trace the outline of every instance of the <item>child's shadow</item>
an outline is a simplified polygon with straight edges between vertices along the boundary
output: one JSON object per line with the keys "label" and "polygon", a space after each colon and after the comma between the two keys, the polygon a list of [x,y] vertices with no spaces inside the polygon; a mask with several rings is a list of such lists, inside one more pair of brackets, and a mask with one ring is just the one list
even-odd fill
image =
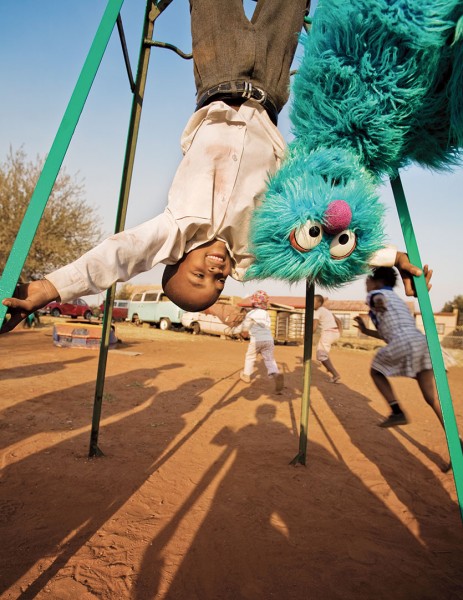
{"label": "child's shadow", "polygon": [[[86,422],[85,432],[80,427],[65,440],[10,464],[3,469],[4,489],[8,489],[8,499],[4,500],[2,513],[3,517],[1,559],[3,573],[0,594],[17,581],[44,557],[58,555],[20,597],[33,599],[46,584],[111,517],[115,514],[152,474],[157,460],[185,426],[184,414],[197,408],[202,400],[202,391],[214,383],[210,378],[195,379],[167,392],[156,394],[156,388],[143,382],[152,381],[158,369],[141,369],[130,373],[130,379],[140,382],[132,401],[118,402],[118,392],[127,394],[128,373],[107,378],[106,387],[113,394],[114,400],[105,404],[101,430],[102,446],[106,456],[99,459],[87,460],[84,453],[88,446],[89,420],[81,416],[79,424]],[[61,393],[56,393],[53,402],[47,394],[47,406],[54,405],[60,411],[70,410],[70,406],[74,401],[77,414],[81,415],[80,399],[88,396],[88,389],[93,384],[85,384],[66,389],[66,407],[62,406]],[[54,417],[50,415],[50,430],[55,429]],[[127,455],[131,455],[130,468],[127,468]],[[60,466],[57,477],[55,466],[58,462]]]}
{"label": "child's shadow", "polygon": [[[353,444],[365,458],[375,464],[391,489],[420,524],[421,535],[425,542],[429,531],[429,543],[432,544],[435,525],[417,508],[416,497],[423,497],[439,511],[447,512],[456,510],[456,506],[436,475],[405,447],[389,429],[380,428],[376,426],[381,420],[381,415],[373,408],[370,399],[342,383],[334,384],[327,382],[324,373],[316,377],[318,389],[332,412],[337,418]],[[446,462],[435,453],[428,449],[425,453],[440,469]],[[331,443],[336,448],[335,435],[331,435]],[[415,441],[415,446],[421,450],[423,446]],[[408,440],[412,440],[411,436],[404,433]]]}
{"label": "child's shadow", "polygon": [[[337,499],[349,488],[348,508],[356,507],[357,521],[348,520],[341,535],[336,535],[336,550],[341,555],[354,556],[363,551],[365,539],[379,534],[379,527],[369,516],[380,510],[388,523],[390,535],[394,535],[406,552],[420,552],[420,545],[411,533],[349,469],[347,465],[317,444],[310,442],[310,453],[313,458],[312,468],[300,470],[289,466],[285,458],[294,446],[294,437],[287,427],[276,420],[277,404],[261,404],[256,411],[256,420],[235,432],[225,427],[211,440],[211,444],[224,447],[221,454],[210,466],[167,524],[155,534],[145,552],[132,598],[139,600],[156,597],[160,593],[167,560],[169,573],[173,566],[168,547],[185,521],[199,511],[202,495],[212,487],[217,477],[221,479],[212,503],[188,549],[168,590],[162,590],[164,598],[219,598],[229,600],[237,598],[306,597],[308,589],[330,589],[330,578],[337,573],[336,561],[325,561],[322,557],[332,552],[335,517],[343,518],[345,507],[338,504]],[[355,563],[356,579],[381,580],[384,568],[380,545],[367,544],[368,551],[375,555],[375,559]],[[393,569],[390,581],[392,585],[402,576]],[[358,544],[354,536],[358,528],[363,532]]]}

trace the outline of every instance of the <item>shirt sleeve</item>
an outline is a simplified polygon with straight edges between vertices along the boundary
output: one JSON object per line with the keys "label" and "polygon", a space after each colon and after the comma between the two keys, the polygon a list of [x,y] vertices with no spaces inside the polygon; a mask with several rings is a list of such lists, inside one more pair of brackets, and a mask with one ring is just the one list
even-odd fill
{"label": "shirt sleeve", "polygon": [[384,304],[387,304],[387,299],[385,295],[379,290],[375,290],[369,294],[367,299],[369,304],[370,308],[375,309],[375,303],[376,299],[381,299]]}
{"label": "shirt sleeve", "polygon": [[98,293],[109,288],[114,283],[120,281],[126,281],[136,275],[149,270],[159,263],[169,258],[177,238],[175,221],[167,211],[160,215],[136,227],[121,232],[110,237],[75,261],[45,276],[56,288],[63,302],[85,295]]}
{"label": "shirt sleeve", "polygon": [[369,265],[373,267],[382,267],[380,266],[389,267],[393,267],[395,264],[397,254],[397,250],[396,246],[388,245],[374,253],[370,258]]}

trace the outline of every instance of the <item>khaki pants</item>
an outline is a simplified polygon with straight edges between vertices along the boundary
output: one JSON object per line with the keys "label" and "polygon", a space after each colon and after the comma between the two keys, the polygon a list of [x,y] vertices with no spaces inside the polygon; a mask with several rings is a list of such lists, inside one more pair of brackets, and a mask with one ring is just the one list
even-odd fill
{"label": "khaki pants", "polygon": [[310,6],[310,0],[258,0],[252,19],[248,20],[244,12],[242,0],[190,0],[191,21],[195,80],[198,98],[207,90],[220,83],[246,80],[266,91],[279,112],[289,98],[289,72],[302,27],[306,7]]}

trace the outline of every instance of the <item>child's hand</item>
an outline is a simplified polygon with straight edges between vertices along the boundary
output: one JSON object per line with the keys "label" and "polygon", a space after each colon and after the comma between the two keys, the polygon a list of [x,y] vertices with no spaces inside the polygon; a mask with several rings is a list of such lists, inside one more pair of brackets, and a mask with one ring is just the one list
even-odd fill
{"label": "child's hand", "polygon": [[13,298],[4,298],[1,303],[9,308],[8,312],[11,316],[9,320],[5,320],[0,331],[1,334],[6,333],[12,330],[25,318],[30,314],[43,307],[51,301],[59,299],[59,295],[56,289],[51,282],[46,279],[42,279],[17,286]]}
{"label": "child's hand", "polygon": [[419,276],[424,272],[428,292],[432,286],[430,282],[433,273],[434,272],[427,267],[429,266],[424,264],[423,271],[410,263],[408,255],[402,252],[397,252],[397,255],[395,265],[399,271],[400,274],[403,281],[405,292],[407,296],[416,296],[416,291],[413,279],[413,276]]}
{"label": "child's hand", "polygon": [[363,319],[359,316],[355,316],[357,317],[354,317],[354,320],[357,325],[353,325],[357,328],[360,329],[360,330],[363,334],[366,330],[367,329]]}

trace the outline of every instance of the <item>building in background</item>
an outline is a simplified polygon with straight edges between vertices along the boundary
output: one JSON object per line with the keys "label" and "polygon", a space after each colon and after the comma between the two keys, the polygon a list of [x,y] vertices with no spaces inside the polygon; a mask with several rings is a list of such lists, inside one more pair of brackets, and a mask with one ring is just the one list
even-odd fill
{"label": "building in background", "polygon": [[[304,336],[305,310],[305,297],[277,296],[269,296],[269,311],[272,321],[272,325],[275,341],[285,343],[290,341],[303,342]],[[368,336],[363,336],[355,325],[354,317],[359,316],[363,317],[367,326],[371,328],[374,327],[368,315],[369,309],[365,301],[353,300],[332,300],[326,299],[324,305],[328,309],[341,320],[343,328],[340,344],[352,345],[355,339],[361,339],[364,346]],[[434,313],[439,339],[443,345],[452,348],[463,348],[463,332],[458,326],[458,309],[454,308],[453,313],[445,312]],[[424,328],[421,313],[415,310],[415,300],[406,301],[410,311],[414,316],[417,327],[424,332]],[[246,309],[251,309],[250,296],[239,302],[239,306]],[[375,340],[376,345],[382,344],[381,340]]]}

